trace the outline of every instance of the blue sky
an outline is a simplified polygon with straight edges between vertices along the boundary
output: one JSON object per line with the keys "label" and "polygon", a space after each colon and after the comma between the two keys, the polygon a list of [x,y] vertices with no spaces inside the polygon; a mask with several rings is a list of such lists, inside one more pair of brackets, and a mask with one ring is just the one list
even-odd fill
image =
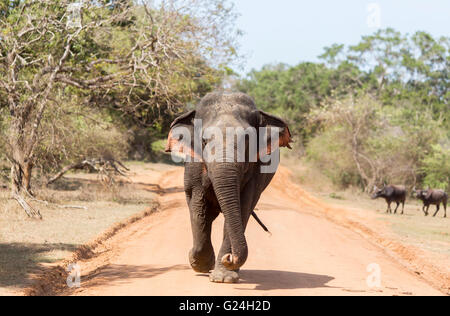
{"label": "blue sky", "polygon": [[[317,56],[323,52],[323,47],[336,43],[351,45],[359,42],[361,36],[373,33],[377,30],[376,25],[379,20],[381,28],[391,27],[403,33],[413,33],[419,30],[426,31],[435,36],[450,36],[450,0],[341,0],[337,1],[327,0],[233,0],[240,15],[237,26],[246,33],[241,40],[242,52],[248,56],[245,69],[239,72],[245,74],[253,68],[260,69],[264,64],[281,62],[293,65],[303,61],[317,61]],[[380,11],[379,19],[375,18],[378,7]],[[375,3],[377,7],[369,6]]]}

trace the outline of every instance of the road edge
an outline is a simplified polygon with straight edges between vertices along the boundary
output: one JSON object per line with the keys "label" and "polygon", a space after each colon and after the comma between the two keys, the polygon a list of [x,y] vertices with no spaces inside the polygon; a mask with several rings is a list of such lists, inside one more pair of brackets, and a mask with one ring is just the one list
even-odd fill
{"label": "road edge", "polygon": [[[407,246],[398,240],[392,240],[363,223],[354,219],[347,217],[344,208],[330,204],[321,200],[312,194],[303,189],[293,178],[293,173],[288,167],[284,167],[289,180],[297,192],[302,192],[301,196],[305,196],[306,203],[314,206],[323,211],[319,214],[303,210],[301,211],[317,217],[322,217],[337,225],[350,230],[358,234],[363,238],[381,250],[387,255],[396,261],[411,273],[445,295],[450,296],[450,275],[441,271],[436,265],[425,259],[425,252],[413,246]],[[289,193],[295,197],[301,195],[294,192]]]}
{"label": "road edge", "polygon": [[68,272],[66,270],[68,266],[81,260],[89,260],[96,256],[96,251],[99,247],[122,231],[134,224],[156,213],[160,210],[160,204],[158,199],[155,200],[155,205],[150,206],[143,211],[117,223],[113,225],[90,242],[80,246],[70,255],[65,259],[61,260],[51,267],[45,268],[40,272],[32,276],[32,284],[20,292],[21,295],[26,296],[56,296],[66,290],[66,280],[68,276]]}

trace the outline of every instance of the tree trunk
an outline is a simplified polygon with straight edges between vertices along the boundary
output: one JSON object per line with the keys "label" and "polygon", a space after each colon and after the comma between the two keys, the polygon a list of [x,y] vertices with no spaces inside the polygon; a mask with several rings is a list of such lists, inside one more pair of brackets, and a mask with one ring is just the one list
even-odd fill
{"label": "tree trunk", "polygon": [[12,193],[20,193],[23,191],[30,193],[31,189],[31,179],[33,167],[32,150],[34,148],[33,139],[30,139],[29,134],[30,129],[27,126],[27,122],[28,116],[20,110],[17,110],[16,115],[12,121],[9,132],[9,141],[11,150],[10,154],[11,170],[11,187]]}
{"label": "tree trunk", "polygon": [[10,132],[10,143],[12,151],[10,156],[11,166],[11,197],[16,200],[21,207],[22,207],[29,217],[33,218],[42,219],[40,212],[27,202],[25,198],[32,195],[31,190],[31,179],[33,167],[32,159],[26,154],[26,150],[24,145],[24,128],[19,124],[12,124]]}
{"label": "tree trunk", "polygon": [[42,216],[39,211],[32,206],[26,201],[24,196],[31,195],[30,190],[31,178],[32,164],[28,163],[23,166],[18,163],[13,163],[13,165],[11,168],[11,197],[17,201],[21,207],[22,207],[29,217],[33,218],[42,219]]}
{"label": "tree trunk", "polygon": [[31,178],[33,166],[32,163],[26,162],[27,163],[13,162],[13,164],[11,167],[11,191],[13,195],[17,193],[21,193],[24,191],[31,194]]}

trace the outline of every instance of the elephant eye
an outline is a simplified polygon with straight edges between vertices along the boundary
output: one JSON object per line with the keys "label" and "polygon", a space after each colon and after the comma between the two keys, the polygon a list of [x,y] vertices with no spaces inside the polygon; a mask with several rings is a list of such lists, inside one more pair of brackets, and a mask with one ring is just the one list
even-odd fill
{"label": "elephant eye", "polygon": [[258,114],[260,114],[256,111],[254,111],[250,113],[249,120],[249,124],[254,127],[258,127],[259,118]]}

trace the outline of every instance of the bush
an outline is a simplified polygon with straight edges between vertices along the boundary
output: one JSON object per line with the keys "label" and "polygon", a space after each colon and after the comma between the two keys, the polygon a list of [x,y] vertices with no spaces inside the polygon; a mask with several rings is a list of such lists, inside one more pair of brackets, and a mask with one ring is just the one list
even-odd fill
{"label": "bush", "polygon": [[434,120],[431,111],[414,112],[414,104],[404,103],[395,106],[382,106],[378,100],[367,95],[356,98],[351,97],[340,100],[333,100],[323,107],[311,113],[310,118],[314,123],[319,122],[322,131],[312,139],[307,148],[307,157],[331,179],[334,184],[344,188],[353,185],[362,186],[368,191],[372,189],[373,185],[385,182],[412,186],[424,178],[431,186],[448,187],[448,157],[448,152],[432,145],[446,140],[446,133],[441,121]]}
{"label": "bush", "polygon": [[307,148],[306,153],[307,159],[313,163],[315,167],[322,171],[332,182],[336,186],[342,188],[346,188],[353,185],[357,186],[360,182],[360,179],[355,171],[354,164],[352,157],[351,150],[343,140],[342,142],[343,132],[342,128],[337,127],[337,128],[327,130],[321,134],[312,139]]}
{"label": "bush", "polygon": [[90,108],[78,106],[75,99],[72,103],[64,99],[60,104],[54,106],[46,114],[42,123],[41,136],[41,141],[36,151],[37,162],[39,163],[37,166],[40,171],[45,174],[52,173],[60,169],[66,165],[86,159],[99,158],[103,158],[107,159],[111,158],[119,160],[127,158],[127,154],[130,146],[130,135],[120,120],[116,118],[108,112]]}
{"label": "bush", "polygon": [[434,145],[433,149],[431,154],[424,158],[422,162],[423,166],[421,170],[425,176],[424,179],[424,185],[433,188],[437,188],[446,190],[450,189],[450,147],[445,148],[440,145]]}

